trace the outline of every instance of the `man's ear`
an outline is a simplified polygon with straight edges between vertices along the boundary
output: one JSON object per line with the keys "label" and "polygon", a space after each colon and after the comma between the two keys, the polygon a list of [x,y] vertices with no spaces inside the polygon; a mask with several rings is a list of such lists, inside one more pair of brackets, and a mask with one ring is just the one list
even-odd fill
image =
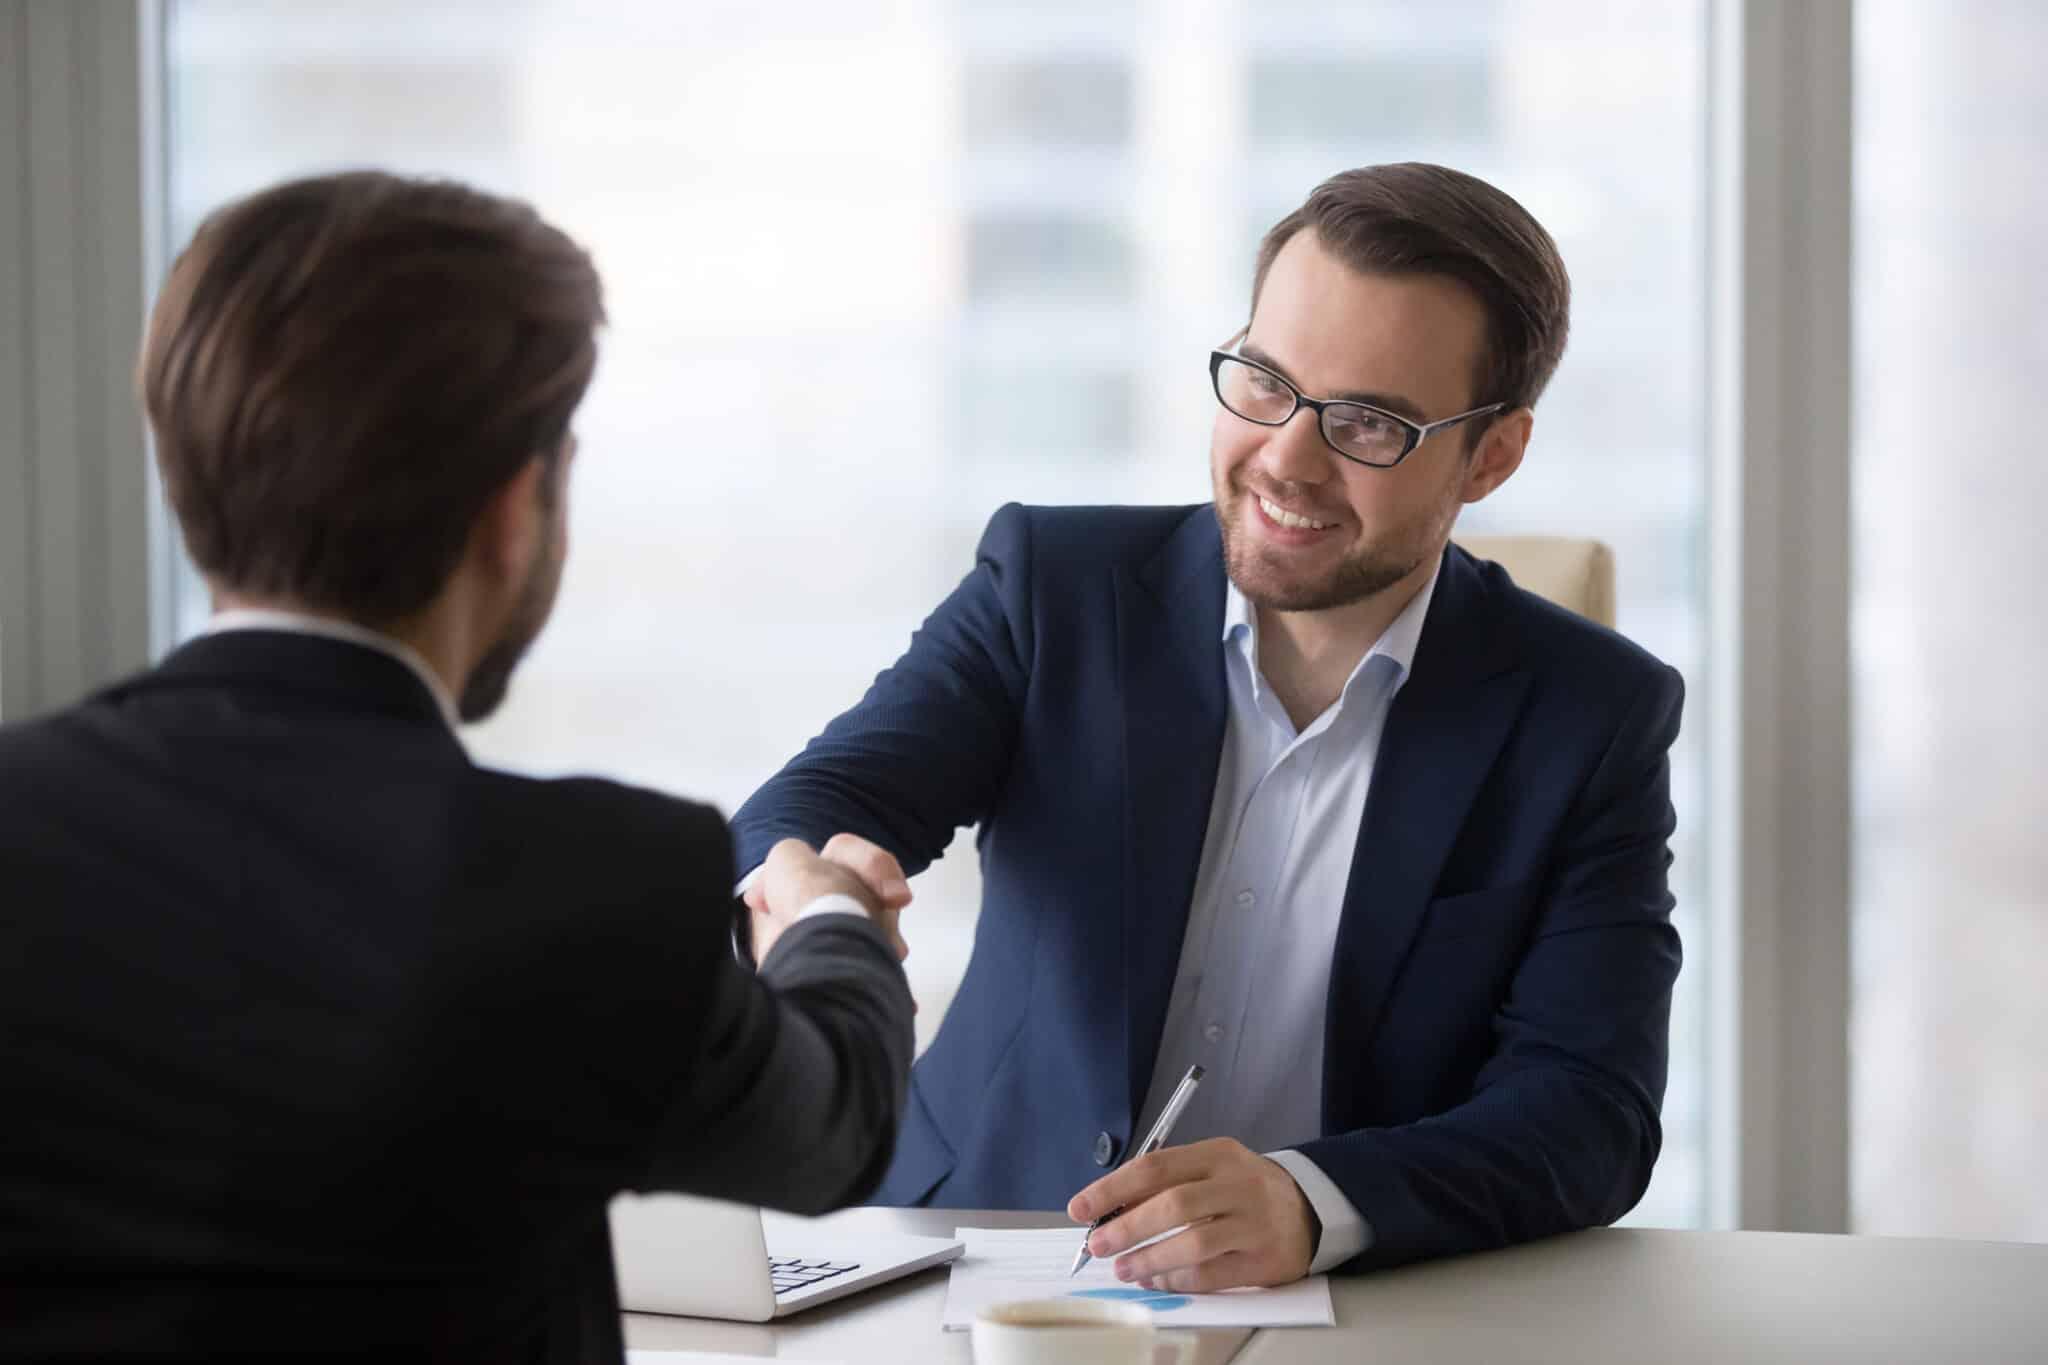
{"label": "man's ear", "polygon": [[1468,461],[1460,494],[1462,502],[1469,504],[1480,502],[1511,477],[1522,461],[1533,427],[1533,412],[1524,406],[1494,418]]}
{"label": "man's ear", "polygon": [[471,549],[481,566],[499,581],[523,582],[546,536],[547,501],[542,495],[550,475],[549,462],[537,454],[520,467],[517,473],[487,499],[472,530]]}

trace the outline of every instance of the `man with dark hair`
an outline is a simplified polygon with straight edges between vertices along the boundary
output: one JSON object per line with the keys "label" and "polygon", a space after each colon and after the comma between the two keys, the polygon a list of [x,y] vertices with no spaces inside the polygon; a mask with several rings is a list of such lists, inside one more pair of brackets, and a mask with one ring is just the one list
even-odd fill
{"label": "man with dark hair", "polygon": [[[1566,345],[1569,281],[1549,234],[1499,189],[1443,167],[1404,164],[1340,173],[1271,230],[1260,249],[1249,324],[1211,356],[1213,504],[1186,508],[1002,508],[987,527],[974,568],[856,707],[837,719],[734,817],[742,866],[753,865],[777,839],[853,831],[920,871],[963,825],[978,824],[984,895],[973,955],[951,1012],[914,1071],[904,1132],[879,1198],[907,1205],[1064,1208],[1078,1221],[1125,1209],[1088,1243],[1125,1278],[1174,1290],[1212,1290],[1488,1247],[1615,1220],[1641,1197],[1659,1149],[1670,994],[1681,956],[1670,918],[1668,758],[1683,700],[1678,675],[1615,634],[1545,603],[1448,542],[1459,509],[1498,490],[1523,460],[1536,404]],[[1151,1128],[1185,1070],[1207,1072],[1166,1149],[1103,1174]]]}
{"label": "man with dark hair", "polygon": [[605,1209],[620,1190],[679,1190],[815,1213],[863,1197],[889,1161],[912,1049],[895,918],[908,894],[882,856],[845,839],[820,854],[787,840],[768,853],[751,926],[759,976],[733,959],[730,838],[713,810],[602,780],[532,781],[472,765],[455,726],[490,713],[550,612],[565,553],[573,418],[594,370],[600,284],[588,256],[524,205],[447,184],[360,173],[297,181],[230,205],[205,222],[169,274],[146,338],[140,381],[166,489],[218,609],[210,630],[153,669],[55,716],[0,729],[0,1349],[0,1355],[214,1359],[310,1351],[361,1358],[618,1361],[622,1354]]}

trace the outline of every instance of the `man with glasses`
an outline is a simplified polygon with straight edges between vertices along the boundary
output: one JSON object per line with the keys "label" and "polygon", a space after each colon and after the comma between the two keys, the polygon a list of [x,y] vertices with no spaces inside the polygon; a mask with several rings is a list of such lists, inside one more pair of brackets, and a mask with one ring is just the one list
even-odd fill
{"label": "man with glasses", "polygon": [[[752,799],[734,820],[743,868],[781,838],[857,834],[921,871],[962,825],[977,824],[985,890],[974,952],[952,1010],[919,1064],[883,1201],[961,1207],[1064,1207],[1077,1221],[1124,1209],[1088,1241],[1127,1280],[1178,1291],[1204,1291],[1484,1248],[1615,1220],[1642,1196],[1659,1149],[1670,994],[1681,956],[1670,918],[1668,756],[1683,702],[1678,675],[1620,637],[1518,590],[1503,571],[1448,544],[1459,509],[1498,490],[1524,458],[1536,403],[1566,345],[1570,284],[1552,239],[1516,202],[1483,181],[1413,163],[1337,174],[1264,238],[1248,325],[1208,359],[1218,410],[1210,452],[1214,503],[1190,508],[1002,508],[989,525],[973,570],[869,691]],[[1192,1065],[1207,1075],[1164,1150],[1117,1167]]]}

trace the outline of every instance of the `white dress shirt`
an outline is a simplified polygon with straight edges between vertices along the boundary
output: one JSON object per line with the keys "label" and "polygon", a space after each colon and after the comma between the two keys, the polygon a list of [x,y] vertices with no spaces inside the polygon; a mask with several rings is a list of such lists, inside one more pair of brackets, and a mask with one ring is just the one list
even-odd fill
{"label": "white dress shirt", "polygon": [[1294,1177],[1323,1225],[1311,1272],[1327,1271],[1367,1247],[1371,1231],[1358,1210],[1315,1163],[1291,1146],[1322,1134],[1324,1027],[1334,945],[1362,817],[1389,705],[1409,674],[1436,580],[1434,574],[1359,662],[1335,703],[1299,732],[1257,667],[1257,617],[1235,585],[1228,585],[1223,629],[1229,704],[1211,811],[1178,969],[1138,1134],[1145,1135],[1190,1064],[1205,1067],[1205,1079],[1170,1136],[1173,1145],[1224,1135],[1269,1155]]}

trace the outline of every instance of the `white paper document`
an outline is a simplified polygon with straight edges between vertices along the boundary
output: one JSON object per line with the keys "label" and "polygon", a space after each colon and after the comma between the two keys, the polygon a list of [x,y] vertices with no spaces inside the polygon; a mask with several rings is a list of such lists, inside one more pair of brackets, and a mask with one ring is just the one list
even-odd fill
{"label": "white paper document", "polygon": [[982,1307],[1014,1300],[1078,1297],[1137,1303],[1154,1310],[1163,1328],[1329,1326],[1335,1323],[1327,1276],[1314,1276],[1274,1289],[1243,1289],[1207,1294],[1185,1294],[1148,1290],[1116,1280],[1112,1259],[1094,1259],[1075,1276],[1068,1273],[1085,1229],[1071,1228],[1016,1230],[957,1228],[954,1236],[965,1244],[965,1254],[952,1263],[942,1323],[946,1330],[966,1330]]}

